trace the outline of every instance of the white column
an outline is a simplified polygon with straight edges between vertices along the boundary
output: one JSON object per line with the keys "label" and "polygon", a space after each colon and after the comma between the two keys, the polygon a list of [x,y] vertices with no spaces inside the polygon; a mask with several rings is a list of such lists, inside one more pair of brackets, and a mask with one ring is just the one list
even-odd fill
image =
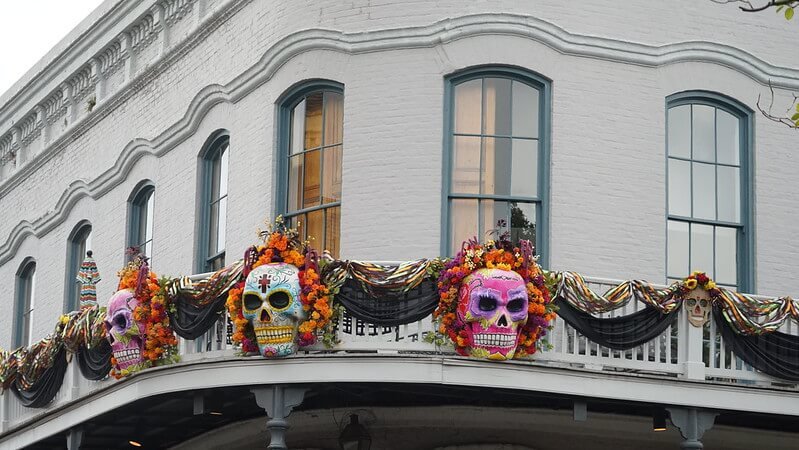
{"label": "white column", "polygon": [[690,380],[705,380],[705,364],[703,360],[703,328],[693,326],[688,320],[688,313],[687,309],[683,307],[680,312],[679,323],[679,334],[680,362],[682,366],[682,373],[681,377]]}

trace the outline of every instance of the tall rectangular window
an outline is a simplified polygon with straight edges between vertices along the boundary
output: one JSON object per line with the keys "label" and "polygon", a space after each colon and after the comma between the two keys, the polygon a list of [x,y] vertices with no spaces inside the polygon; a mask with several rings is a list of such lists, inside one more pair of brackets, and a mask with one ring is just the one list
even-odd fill
{"label": "tall rectangular window", "polygon": [[141,187],[132,198],[130,204],[130,208],[128,240],[128,247],[137,249],[143,255],[152,258],[153,228],[154,198],[154,187],[148,184]]}
{"label": "tall rectangular window", "polygon": [[331,85],[317,86],[307,86],[284,103],[284,120],[288,121],[287,132],[282,141],[286,144],[282,150],[286,184],[285,215],[293,226],[298,228],[303,238],[313,238],[312,247],[329,250],[334,257],[338,257],[340,246],[340,222],[342,179],[343,135],[343,93],[340,86]]}
{"label": "tall rectangular window", "polygon": [[66,278],[66,297],[64,307],[64,312],[69,312],[77,310],[79,305],[80,292],[81,286],[77,279],[81,264],[87,255],[86,253],[91,250],[91,236],[92,228],[89,223],[84,222],[75,227],[68,240],[68,248]]}
{"label": "tall rectangular window", "polygon": [[228,181],[228,168],[230,144],[228,135],[215,136],[204,152],[201,162],[202,166],[201,209],[200,217],[203,222],[200,228],[199,257],[199,269],[203,272],[217,271],[225,265],[225,251]]}
{"label": "tall rectangular window", "polygon": [[490,231],[497,229],[498,223],[506,224],[502,231],[508,231],[513,242],[522,239],[533,241],[539,253],[545,241],[541,225],[544,221],[545,193],[546,186],[544,182],[546,149],[543,140],[545,126],[543,109],[546,83],[533,75],[506,68],[483,68],[458,75],[450,80],[450,102],[449,177],[447,191],[448,254],[456,254],[463,241],[476,237],[480,240],[486,240]]}
{"label": "tall rectangular window", "polygon": [[32,323],[35,304],[35,279],[36,263],[30,260],[23,263],[17,273],[16,280],[16,309],[15,320],[16,322],[13,342],[15,347],[28,346],[32,341]]}
{"label": "tall rectangular window", "polygon": [[746,161],[748,157],[747,141],[748,115],[745,111],[714,97],[692,96],[681,96],[669,102],[667,122],[668,184],[667,257],[667,278],[669,282],[679,280],[696,270],[705,272],[719,284],[734,290],[746,290],[751,288],[748,281],[751,275],[748,269],[749,241]]}

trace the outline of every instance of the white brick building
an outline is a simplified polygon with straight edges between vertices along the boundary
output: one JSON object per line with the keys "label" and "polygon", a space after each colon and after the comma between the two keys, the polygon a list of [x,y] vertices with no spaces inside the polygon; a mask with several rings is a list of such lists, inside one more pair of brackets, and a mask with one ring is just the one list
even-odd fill
{"label": "white brick building", "polygon": [[[229,138],[225,250],[228,263],[240,257],[265,219],[287,211],[281,109],[290,89],[324,79],[339,84],[343,95],[343,133],[340,187],[339,258],[398,262],[448,253],[452,135],[454,77],[473,69],[474,77],[495,77],[493,70],[510,70],[539,82],[538,127],[537,236],[545,267],[613,279],[644,279],[659,283],[688,274],[689,265],[716,256],[716,267],[689,267],[723,273],[722,232],[718,231],[712,256],[702,255],[702,249],[674,250],[673,259],[694,253],[684,273],[667,273],[668,217],[677,222],[733,230],[734,279],[726,282],[763,295],[797,294],[793,270],[799,270],[797,232],[797,133],[758,114],[757,97],[769,98],[768,82],[774,86],[776,111],[783,111],[799,88],[799,67],[794,44],[798,24],[768,13],[744,14],[733,6],[704,1],[649,2],[638,0],[614,6],[602,1],[441,1],[361,0],[349,1],[177,0],[132,2],[107,0],[0,99],[0,281],[5,284],[5,314],[0,315],[0,346],[8,349],[20,341],[19,279],[27,261],[35,261],[35,287],[28,342],[45,337],[65,308],[70,288],[70,237],[80,223],[91,223],[91,249],[105,280],[98,285],[98,298],[108,299],[116,287],[114,272],[123,266],[131,235],[131,201],[143,181],[153,185],[152,262],[157,273],[174,276],[195,273],[203,266],[202,229],[203,151],[221,129]],[[737,174],[735,218],[721,220],[724,199],[713,200],[714,217],[669,212],[667,110],[681,100],[728,110],[740,106],[740,160],[729,166]],[[558,431],[538,444],[521,442],[513,433],[468,441],[434,439],[417,417],[439,420],[432,413],[395,413],[378,408],[372,412],[386,430],[380,445],[389,445],[393,419],[419,438],[390,448],[429,448],[471,444],[514,444],[546,449],[569,433]],[[19,447],[64,434],[82,421],[60,412],[47,429],[34,419],[25,426],[6,415],[0,446]],[[615,423],[610,415],[600,414],[610,432],[586,430],[588,437],[630,433],[629,441],[608,439],[602,446],[676,448],[679,438],[649,440],[649,435],[634,430],[637,418]],[[796,447],[796,434],[758,429],[746,438],[731,425],[723,425],[715,445],[729,448],[770,439],[775,449]],[[234,425],[203,445],[246,447],[264,439],[248,428],[237,432]],[[318,449],[335,442],[336,430],[304,415],[298,420],[319,431],[317,438],[294,444]],[[453,422],[483,412],[479,405],[453,409]],[[798,412],[794,409],[774,413],[795,425]],[[572,426],[569,417],[551,420],[550,427]],[[732,409],[729,404],[698,402],[697,406]],[[736,402],[752,397],[739,387]],[[494,416],[497,423],[509,420],[505,411]],[[717,125],[714,142],[726,142]],[[635,393],[630,400],[638,401],[650,394]],[[796,388],[784,394],[796,402]],[[343,420],[334,412],[324,420]]]}

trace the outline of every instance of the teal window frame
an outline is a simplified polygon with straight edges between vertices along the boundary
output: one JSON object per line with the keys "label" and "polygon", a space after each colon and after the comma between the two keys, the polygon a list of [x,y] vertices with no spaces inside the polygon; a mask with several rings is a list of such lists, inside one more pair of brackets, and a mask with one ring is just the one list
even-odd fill
{"label": "teal window frame", "polygon": [[[152,254],[146,254],[146,244],[153,241],[152,235],[147,239],[146,229],[147,213],[146,209],[148,201],[152,195],[153,207],[153,214],[155,210],[155,186],[150,180],[146,180],[139,183],[131,195],[128,202],[128,224],[126,244],[126,250],[133,247],[138,248],[141,253],[145,253],[148,258],[152,259]],[[129,260],[132,255],[128,255],[125,260]]]}
{"label": "teal window frame", "polygon": [[67,249],[67,261],[65,285],[65,293],[64,312],[66,313],[77,310],[79,305],[80,289],[80,284],[77,280],[81,264],[86,256],[86,252],[92,249],[87,247],[88,239],[92,232],[92,225],[87,219],[78,223],[73,229],[68,238]]}
{"label": "teal window frame", "polygon": [[[483,65],[460,70],[445,77],[444,110],[444,138],[443,143],[441,229],[441,255],[452,255],[450,204],[451,200],[461,198],[475,199],[480,200],[517,201],[536,204],[536,253],[540,256],[539,263],[546,267],[549,263],[550,167],[551,125],[551,80],[534,72],[521,67],[504,65]],[[455,106],[454,89],[456,85],[480,78],[505,78],[526,84],[536,89],[539,95],[538,114],[538,178],[537,195],[533,197],[521,197],[510,195],[464,194],[453,193],[451,187],[452,167],[454,155],[454,124]],[[477,236],[478,240],[485,241],[487,236]]]}
{"label": "teal window frame", "polygon": [[[292,110],[309,94],[317,92],[334,92],[345,96],[345,87],[343,83],[327,79],[312,79],[297,83],[281,95],[276,102],[276,116],[278,120],[276,147],[276,184],[273,191],[277,193],[274,203],[275,217],[283,216],[288,223],[292,217],[318,210],[337,207],[341,208],[342,200],[327,203],[295,211],[289,212],[288,204],[289,190],[288,180],[289,176],[289,157],[291,153],[291,118]],[[339,235],[339,246],[343,236]]]}
{"label": "teal window frame", "polygon": [[[755,240],[753,205],[754,193],[754,113],[752,109],[731,97],[715,92],[700,90],[692,90],[672,94],[666,98],[665,113],[665,181],[666,237],[665,255],[666,279],[676,279],[669,276],[669,252],[668,225],[670,221],[713,226],[712,227],[737,228],[736,244],[737,255],[736,274],[738,292],[755,292],[756,282],[754,266]],[[703,219],[672,214],[669,207],[669,160],[698,161],[693,158],[693,150],[690,158],[673,157],[669,153],[669,109],[685,105],[701,105],[716,108],[731,114],[738,119],[739,162],[740,223],[728,222],[716,219]],[[689,272],[693,270],[706,270],[706,268],[692,267],[689,261]],[[717,161],[711,164],[718,167],[726,165]],[[691,246],[689,232],[689,243],[688,252],[690,260]],[[714,240],[714,271],[715,269],[715,238]],[[693,176],[691,176],[691,191],[693,191]],[[714,137],[718,130],[714,127]],[[717,144],[714,153],[718,153]]]}
{"label": "teal window frame", "polygon": [[35,276],[37,265],[35,259],[28,256],[20,265],[15,277],[15,295],[16,299],[15,303],[13,343],[14,348],[31,345],[31,331],[32,323],[31,316],[34,310],[35,302]]}
{"label": "teal window frame", "polygon": [[[222,177],[219,166],[223,152],[230,156],[230,133],[226,130],[218,130],[210,136],[199,155],[199,206],[196,249],[196,261],[195,268],[199,274],[220,269],[224,266],[226,250],[224,248],[219,252],[211,253],[212,205],[228,198],[227,185],[224,194],[214,198],[213,186],[215,182],[220,184]],[[220,180],[214,179],[218,173]],[[226,226],[221,223],[216,226]]]}

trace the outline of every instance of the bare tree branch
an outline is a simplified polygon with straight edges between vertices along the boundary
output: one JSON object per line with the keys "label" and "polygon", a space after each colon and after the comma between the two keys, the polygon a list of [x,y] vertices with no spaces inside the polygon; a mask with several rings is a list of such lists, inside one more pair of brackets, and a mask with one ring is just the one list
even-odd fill
{"label": "bare tree branch", "polygon": [[718,4],[740,4],[739,9],[745,12],[759,12],[774,7],[787,6],[793,8],[799,5],[799,0],[770,0],[766,3],[759,6],[754,6],[750,0],[712,0],[711,1]]}
{"label": "bare tree branch", "polygon": [[778,115],[773,113],[774,100],[775,96],[773,86],[769,80],[768,86],[770,91],[770,100],[767,110],[761,106],[761,95],[758,94],[757,107],[763,116],[775,122],[783,124],[791,128],[799,130],[799,124],[791,119],[792,112],[796,110],[796,105],[799,100],[799,95],[793,92],[793,100],[785,115]]}

